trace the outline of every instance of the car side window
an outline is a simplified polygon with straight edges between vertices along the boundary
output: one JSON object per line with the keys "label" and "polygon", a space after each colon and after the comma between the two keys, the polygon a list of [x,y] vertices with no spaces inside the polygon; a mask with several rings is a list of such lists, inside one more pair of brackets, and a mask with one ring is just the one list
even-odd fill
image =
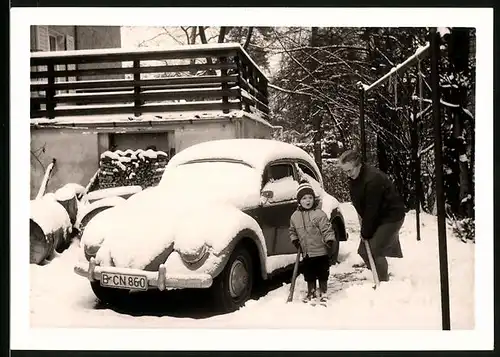
{"label": "car side window", "polygon": [[310,168],[302,163],[298,163],[298,166],[301,171],[305,174],[311,177],[317,181],[319,182],[319,179],[314,171]]}
{"label": "car side window", "polygon": [[272,197],[265,199],[267,203],[279,202],[293,200],[295,197],[298,184],[294,177],[294,172],[292,164],[288,163],[277,163],[267,167],[266,171],[264,174],[264,186],[262,191],[272,191],[273,193]]}
{"label": "car side window", "polygon": [[302,163],[297,163],[297,166],[299,170],[299,177],[301,173],[302,174],[306,177],[303,177],[311,184],[315,192],[320,197],[323,191],[323,190],[319,181],[319,179],[316,173],[311,168],[306,165]]}

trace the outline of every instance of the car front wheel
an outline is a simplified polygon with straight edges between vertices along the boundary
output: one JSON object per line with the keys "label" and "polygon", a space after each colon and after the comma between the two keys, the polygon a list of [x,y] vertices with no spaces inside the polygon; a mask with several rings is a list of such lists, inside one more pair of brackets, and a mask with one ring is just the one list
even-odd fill
{"label": "car front wheel", "polygon": [[340,228],[337,223],[332,223],[332,228],[335,234],[336,241],[334,242],[332,247],[329,251],[328,253],[329,257],[330,265],[334,265],[338,263],[338,258],[340,243],[339,239],[340,237]]}
{"label": "car front wheel", "polygon": [[250,297],[253,284],[253,264],[251,256],[247,249],[240,245],[233,252],[223,271],[215,278],[212,288],[212,293],[215,303],[216,309],[226,312],[234,311],[241,307]]}

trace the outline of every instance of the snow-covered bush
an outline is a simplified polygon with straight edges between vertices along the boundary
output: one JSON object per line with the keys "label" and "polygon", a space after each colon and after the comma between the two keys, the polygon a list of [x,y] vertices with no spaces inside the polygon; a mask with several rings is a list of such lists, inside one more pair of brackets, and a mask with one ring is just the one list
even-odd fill
{"label": "snow-covered bush", "polygon": [[337,166],[329,160],[323,160],[322,166],[324,187],[327,192],[332,195],[340,202],[350,202],[350,197],[348,183],[348,178],[346,174]]}
{"label": "snow-covered bush", "polygon": [[475,223],[474,219],[470,218],[465,218],[463,219],[457,219],[452,221],[453,232],[455,233],[457,237],[461,239],[464,243],[471,239],[475,243]]}

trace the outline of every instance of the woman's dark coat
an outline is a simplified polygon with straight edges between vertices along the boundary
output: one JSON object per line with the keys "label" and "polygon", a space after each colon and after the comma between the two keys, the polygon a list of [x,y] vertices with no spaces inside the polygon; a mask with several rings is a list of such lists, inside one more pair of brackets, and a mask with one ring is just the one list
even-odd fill
{"label": "woman's dark coat", "polygon": [[361,238],[368,239],[372,238],[377,228],[383,223],[396,222],[403,220],[405,216],[405,210],[404,203],[393,184],[386,174],[376,168],[369,165],[363,165],[357,178],[350,181],[350,191],[352,203],[362,219],[361,230]]}

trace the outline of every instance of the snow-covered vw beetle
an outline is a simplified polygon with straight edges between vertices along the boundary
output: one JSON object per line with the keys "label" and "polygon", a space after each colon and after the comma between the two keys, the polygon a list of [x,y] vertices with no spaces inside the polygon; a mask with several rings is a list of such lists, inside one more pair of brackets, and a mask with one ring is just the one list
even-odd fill
{"label": "snow-covered vw beetle", "polygon": [[259,279],[267,279],[276,271],[293,266],[296,250],[289,240],[288,230],[290,217],[297,205],[296,196],[299,174],[306,177],[312,185],[324,211],[329,216],[339,241],[346,241],[347,235],[338,201],[323,190],[323,183],[318,168],[308,153],[293,145],[274,140],[254,139],[229,139],[201,143],[181,151],[170,160],[159,184],[134,195],[125,202],[98,214],[87,226],[82,237],[83,254],[75,268],[76,273],[89,279],[94,292],[100,300],[111,304],[119,302],[128,292],[152,289],[191,288],[211,288],[217,308],[229,311],[235,310],[245,303]]}

